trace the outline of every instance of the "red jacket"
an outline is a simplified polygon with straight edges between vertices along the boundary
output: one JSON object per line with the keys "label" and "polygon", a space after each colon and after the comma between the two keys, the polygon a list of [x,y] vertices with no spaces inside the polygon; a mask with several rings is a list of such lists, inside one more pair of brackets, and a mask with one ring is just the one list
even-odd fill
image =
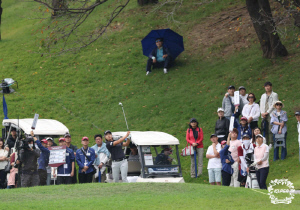
{"label": "red jacket", "polygon": [[196,141],[193,134],[193,132],[192,128],[188,128],[187,131],[186,136],[186,140],[189,144],[198,143],[197,149],[198,148],[203,148],[203,132],[201,128],[197,127],[196,130],[197,132],[198,130],[198,137]]}

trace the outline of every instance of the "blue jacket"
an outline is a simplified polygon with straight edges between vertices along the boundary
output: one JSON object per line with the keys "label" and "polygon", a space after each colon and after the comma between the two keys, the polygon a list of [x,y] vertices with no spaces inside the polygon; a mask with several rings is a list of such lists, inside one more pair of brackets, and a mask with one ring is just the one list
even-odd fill
{"label": "blue jacket", "polygon": [[252,132],[250,126],[247,127],[249,128],[244,131],[244,128],[240,125],[237,126],[238,131],[238,135],[237,139],[240,140],[241,140],[243,135],[246,134],[248,134],[251,140],[252,136]]}
{"label": "blue jacket", "polygon": [[[98,166],[99,164],[100,166],[100,162],[99,157],[100,153],[105,153],[107,157],[107,161],[110,155],[110,152],[108,150],[106,146],[106,143],[103,142],[102,145],[98,151],[98,147],[96,143],[94,146],[90,147],[95,150],[95,153],[97,153],[97,158],[95,158],[94,165]],[[105,163],[106,165],[106,162]]]}
{"label": "blue jacket", "polygon": [[89,147],[87,149],[85,152],[88,158],[84,155],[82,151],[83,147],[76,151],[76,161],[79,167],[79,173],[84,173],[80,171],[82,170],[84,166],[88,166],[89,167],[87,171],[85,172],[86,174],[89,173],[93,172],[94,168],[93,169],[93,164],[95,160],[95,150]]}
{"label": "blue jacket", "polygon": [[[233,174],[233,170],[231,166],[234,162],[234,161],[231,156],[230,152],[228,151],[229,147],[227,144],[226,144],[224,148],[219,152],[221,160],[222,166],[222,170],[230,174]],[[227,159],[231,162],[230,163],[226,163],[226,159]]]}
{"label": "blue jacket", "polygon": [[72,171],[72,164],[75,160],[75,158],[73,150],[67,147],[66,148],[66,163],[62,165],[57,168],[57,172],[58,176],[60,174],[70,174]]}
{"label": "blue jacket", "polygon": [[44,147],[44,145],[43,147],[40,140],[37,140],[36,143],[39,148],[41,152],[40,156],[38,160],[38,169],[46,170],[47,165],[48,167],[50,153],[49,149]]}

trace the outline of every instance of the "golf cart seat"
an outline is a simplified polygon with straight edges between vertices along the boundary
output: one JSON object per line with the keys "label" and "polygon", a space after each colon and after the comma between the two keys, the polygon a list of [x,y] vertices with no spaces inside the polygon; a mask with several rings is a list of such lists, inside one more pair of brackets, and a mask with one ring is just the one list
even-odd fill
{"label": "golf cart seat", "polygon": [[136,160],[128,160],[128,175],[137,176],[139,176],[141,172],[141,165],[140,161]]}

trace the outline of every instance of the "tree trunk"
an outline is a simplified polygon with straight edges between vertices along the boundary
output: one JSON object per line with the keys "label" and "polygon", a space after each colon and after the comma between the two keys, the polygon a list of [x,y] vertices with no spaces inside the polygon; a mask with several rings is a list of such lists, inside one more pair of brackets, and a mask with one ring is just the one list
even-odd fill
{"label": "tree trunk", "polygon": [[1,19],[3,10],[1,4],[2,6],[2,0],[0,0],[0,42],[1,40]]}
{"label": "tree trunk", "polygon": [[147,4],[157,4],[158,2],[158,0],[137,0],[139,5],[142,6],[146,5]]}
{"label": "tree trunk", "polygon": [[274,58],[278,56],[284,56],[289,55],[284,45],[282,44],[278,35],[276,32],[276,27],[272,17],[270,5],[268,0],[246,0],[246,5],[254,27],[262,48],[263,53],[263,57],[268,58]]}

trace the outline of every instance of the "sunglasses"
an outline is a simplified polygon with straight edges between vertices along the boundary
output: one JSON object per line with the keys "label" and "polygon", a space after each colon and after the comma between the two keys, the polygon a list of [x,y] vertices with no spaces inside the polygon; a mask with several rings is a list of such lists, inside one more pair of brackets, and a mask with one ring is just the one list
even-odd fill
{"label": "sunglasses", "polygon": [[255,98],[253,96],[249,96],[248,98]]}
{"label": "sunglasses", "polygon": [[274,104],[277,106],[282,106],[282,104]]}

